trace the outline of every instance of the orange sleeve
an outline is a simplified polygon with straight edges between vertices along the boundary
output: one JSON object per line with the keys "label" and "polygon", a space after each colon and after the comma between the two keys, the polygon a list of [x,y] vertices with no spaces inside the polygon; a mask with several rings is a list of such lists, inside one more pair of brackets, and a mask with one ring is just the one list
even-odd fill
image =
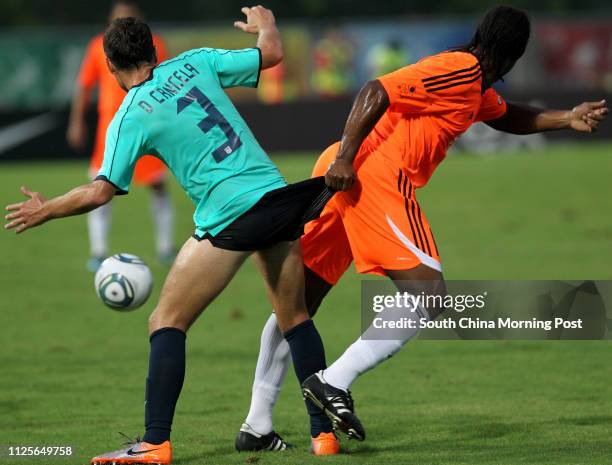
{"label": "orange sleeve", "polygon": [[406,113],[416,113],[424,110],[431,105],[430,98],[425,89],[421,80],[421,76],[417,69],[418,64],[408,66],[378,78],[378,81],[384,86],[389,98],[391,111]]}
{"label": "orange sleeve", "polygon": [[83,87],[89,88],[94,86],[98,81],[100,77],[100,54],[104,52],[101,49],[101,44],[97,37],[90,41],[87,47],[85,55],[79,71],[78,80],[78,84]]}
{"label": "orange sleeve", "polygon": [[168,59],[169,59],[168,52],[165,43],[161,37],[156,35],[154,35],[153,39],[155,47],[156,47],[157,55],[157,59],[158,63],[159,63]]}
{"label": "orange sleeve", "polygon": [[497,93],[494,88],[490,88],[483,94],[480,108],[475,121],[491,121],[501,117],[507,112],[507,106],[505,101],[500,94]]}

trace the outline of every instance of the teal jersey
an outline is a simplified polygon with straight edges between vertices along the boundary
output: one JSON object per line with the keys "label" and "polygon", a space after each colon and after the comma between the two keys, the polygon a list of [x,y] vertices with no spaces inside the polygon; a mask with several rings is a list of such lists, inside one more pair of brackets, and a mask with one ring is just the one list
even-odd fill
{"label": "teal jersey", "polygon": [[223,89],[236,86],[257,87],[261,65],[260,49],[228,50],[202,48],[186,52],[173,59],[163,62],[153,69],[150,78],[129,91],[107,130],[104,159],[98,178],[114,184],[119,194],[128,192],[137,160],[144,154],[152,154],[165,162],[196,206],[194,220],[198,237],[208,233],[214,236],[254,205],[266,192],[286,185],[284,179],[259,144]]}

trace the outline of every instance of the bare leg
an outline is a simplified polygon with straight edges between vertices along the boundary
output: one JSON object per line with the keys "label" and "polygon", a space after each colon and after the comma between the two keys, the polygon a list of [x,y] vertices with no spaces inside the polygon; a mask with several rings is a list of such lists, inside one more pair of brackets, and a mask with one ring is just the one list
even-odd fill
{"label": "bare leg", "polygon": [[[446,288],[442,273],[425,265],[420,265],[412,269],[404,270],[385,270],[385,272],[390,279],[393,280],[400,291],[415,294],[423,292],[427,295],[446,295]],[[434,308],[428,308],[427,310],[431,319],[435,319],[440,313],[442,309]]]}
{"label": "bare leg", "polygon": [[232,251],[216,248],[207,240],[200,241],[190,238],[181,249],[165,281],[157,307],[149,318],[149,334],[163,327],[173,327],[186,332],[200,314],[221,292],[231,280],[249,253]]}
{"label": "bare leg", "polygon": [[201,313],[227,285],[249,253],[229,251],[216,248],[208,241],[199,242],[191,238],[185,244],[179,253],[163,287],[158,305],[149,319],[149,326],[151,347],[145,399],[145,424],[146,430],[143,440],[148,443],[159,444],[169,440],[175,406],[181,391],[185,372],[185,344],[186,332]]}
{"label": "bare leg", "polygon": [[323,300],[334,286],[326,281],[313,271],[306,267],[304,267],[305,287],[305,297],[307,309],[310,317],[313,317],[317,312]]}
{"label": "bare leg", "polygon": [[[269,297],[275,310],[278,325],[289,345],[295,371],[300,384],[309,376],[325,368],[325,355],[321,338],[308,315],[304,294],[304,273],[299,240],[291,243],[282,243],[256,254],[256,259],[265,281]],[[307,406],[311,419],[311,437],[316,437],[322,432],[332,432],[331,423],[324,414],[308,400]]]}
{"label": "bare leg", "polygon": [[309,319],[306,307],[304,293],[304,275],[302,257],[299,241],[289,243],[284,242],[265,250],[257,252],[254,256],[258,267],[265,280],[268,296],[277,315],[278,326],[284,332]]}

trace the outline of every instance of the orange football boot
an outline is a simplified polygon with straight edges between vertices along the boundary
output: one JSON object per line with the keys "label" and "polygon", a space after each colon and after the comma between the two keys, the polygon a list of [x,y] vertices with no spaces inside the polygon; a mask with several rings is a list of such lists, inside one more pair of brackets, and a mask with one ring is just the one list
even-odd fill
{"label": "orange football boot", "polygon": [[316,437],[310,439],[312,440],[311,447],[311,452],[315,455],[334,455],[339,454],[340,448],[340,444],[339,440],[333,432],[326,433],[322,432]]}
{"label": "orange football boot", "polygon": [[132,444],[127,448],[103,454],[91,459],[91,465],[140,464],[167,465],[171,464],[172,458],[172,449],[170,441],[166,441],[158,445],[152,444],[145,442],[139,441]]}

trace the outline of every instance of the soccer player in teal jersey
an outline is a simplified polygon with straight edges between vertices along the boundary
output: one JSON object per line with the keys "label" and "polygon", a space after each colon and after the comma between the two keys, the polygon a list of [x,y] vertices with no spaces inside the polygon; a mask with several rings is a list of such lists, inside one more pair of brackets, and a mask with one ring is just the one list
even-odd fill
{"label": "soccer player in teal jersey", "polygon": [[[282,58],[282,46],[272,13],[260,6],[243,9],[248,21],[234,24],[244,31],[258,34],[257,48],[233,51],[202,48],[190,51],[156,66],[155,50],[148,25],[134,17],[115,20],[105,32],[104,47],[109,69],[128,94],[108,129],[103,165],[96,180],[51,200],[22,187],[29,200],[8,206],[7,227],[19,233],[53,219],[88,212],[128,191],[135,163],[142,154],[155,154],[167,164],[196,206],[194,217],[195,233],[182,247],[163,287],[158,304],[149,320],[151,350],[145,397],[145,435],[128,448],[94,457],[91,463],[171,463],[170,429],[185,373],[185,334],[200,314],[227,285],[246,258],[253,253],[263,276],[281,329],[291,348],[296,374],[300,382],[325,367],[325,355],[321,339],[306,311],[302,259],[298,241],[304,222],[316,216],[331,195],[322,177],[291,185],[286,184],[222,89],[234,86],[257,86],[260,70],[276,65]],[[251,449],[282,450],[288,446],[275,432],[263,435],[251,435]],[[331,422],[312,404],[308,404],[313,436],[333,431]]]}

